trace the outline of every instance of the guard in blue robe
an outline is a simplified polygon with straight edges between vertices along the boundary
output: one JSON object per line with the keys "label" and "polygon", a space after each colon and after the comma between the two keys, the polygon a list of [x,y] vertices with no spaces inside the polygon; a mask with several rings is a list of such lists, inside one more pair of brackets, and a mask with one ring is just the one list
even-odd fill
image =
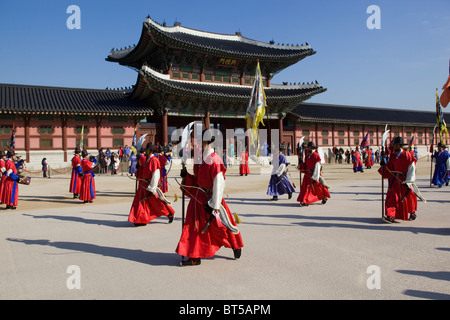
{"label": "guard in blue robe", "polygon": [[[277,201],[279,196],[287,193],[290,200],[292,198],[292,194],[295,190],[287,176],[287,167],[289,164],[285,156],[282,152],[280,147],[279,153],[274,153],[272,162],[273,168],[272,173],[267,192],[267,195],[273,196],[272,197],[271,201]],[[278,156],[278,166],[275,161],[274,161]]]}
{"label": "guard in blue robe", "polygon": [[450,154],[446,149],[445,151],[446,147],[443,143],[438,143],[438,151],[434,152],[433,158],[435,162],[435,168],[432,183],[440,188],[445,184],[448,185],[449,181],[448,167],[450,160],[449,162]]}

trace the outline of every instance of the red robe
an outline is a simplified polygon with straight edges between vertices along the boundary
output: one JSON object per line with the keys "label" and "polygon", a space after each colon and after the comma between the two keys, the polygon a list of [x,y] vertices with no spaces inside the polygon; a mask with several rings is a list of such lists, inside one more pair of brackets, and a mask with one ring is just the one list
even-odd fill
{"label": "red robe", "polygon": [[368,167],[372,167],[373,165],[372,152],[369,148],[367,151],[366,149],[366,153],[365,166]]}
{"label": "red robe", "polygon": [[169,205],[165,204],[148,191],[146,190],[152,178],[154,172],[160,169],[160,163],[157,157],[156,158],[153,154],[145,163],[141,164],[142,159],[144,158],[140,157],[140,166],[138,170],[139,174],[137,172],[137,178],[142,180],[138,180],[138,186],[129,214],[128,221],[139,224],[147,224],[151,221],[161,216],[167,216],[175,213],[174,209]]}
{"label": "red robe", "polygon": [[83,159],[81,162],[81,167],[84,173],[82,178],[81,181],[81,185],[79,199],[83,201],[91,201],[96,198],[95,193],[95,185],[94,174],[91,169],[95,166],[94,162],[88,161],[87,159]]}
{"label": "red robe", "polygon": [[406,180],[406,174],[410,165],[415,162],[414,158],[410,152],[403,151],[399,154],[392,152],[383,174],[383,166],[378,170],[380,174],[382,174],[383,178],[388,179],[388,189],[385,202],[386,215],[395,219],[409,220],[409,213],[415,212],[417,205],[413,203],[418,199],[415,195],[407,186],[401,183]]}
{"label": "red robe", "polygon": [[146,156],[143,154],[141,154],[138,159],[138,165],[139,165],[136,171],[136,177],[137,179],[141,179],[142,177],[143,167],[145,164],[146,160]]}
{"label": "red robe", "polygon": [[246,175],[250,173],[248,162],[248,154],[247,152],[243,152],[240,156],[241,160],[240,169],[240,173],[241,175],[245,174]]}
{"label": "red robe", "polygon": [[356,150],[353,154],[354,157],[353,168],[354,171],[362,171],[362,165],[361,156],[360,152]]}
{"label": "red robe", "polygon": [[14,180],[10,177],[6,175],[9,170],[13,170],[11,172],[17,175],[17,171],[16,167],[14,163],[11,159],[7,159],[5,163],[5,169],[6,169],[4,174],[5,178],[2,177],[3,182],[2,189],[1,203],[11,206],[18,206],[18,192],[19,194],[18,185],[18,181]]}
{"label": "red robe", "polygon": [[[232,233],[223,225],[218,226],[214,219],[204,234],[201,234],[210,216],[205,210],[203,206],[208,202],[208,198],[205,192],[196,188],[191,188],[187,187],[185,193],[190,199],[187,209],[185,221],[181,237],[176,250],[179,255],[192,258],[205,258],[214,256],[217,251],[223,246],[227,248],[238,249],[243,247],[242,237],[240,233],[236,235]],[[184,180],[184,185],[195,186],[209,190],[213,189],[213,182],[216,175],[222,172],[225,178],[226,169],[221,158],[213,152],[205,160],[201,165],[194,165],[194,175],[188,174]],[[225,209],[231,222],[236,225],[234,218],[223,198],[221,203]]]}
{"label": "red robe", "polygon": [[79,170],[81,169],[77,169],[79,165],[81,168],[81,161],[79,156],[75,155],[72,159],[72,172],[69,190],[70,193],[79,194],[81,189],[81,185],[82,177],[79,176]]}
{"label": "red robe", "polygon": [[0,202],[1,204],[2,194],[2,190],[3,182],[6,178],[6,168],[5,161],[2,159],[0,159],[0,178],[1,176],[0,183]]}
{"label": "red robe", "polygon": [[320,163],[321,159],[319,154],[316,152],[312,152],[311,154],[306,156],[304,163],[301,163],[301,169],[304,174],[300,190],[300,193],[297,199],[297,201],[307,204],[313,203],[324,199],[325,198],[330,198],[330,194],[327,188],[326,188],[321,184],[317,181],[313,183],[312,177],[315,167],[316,163]]}

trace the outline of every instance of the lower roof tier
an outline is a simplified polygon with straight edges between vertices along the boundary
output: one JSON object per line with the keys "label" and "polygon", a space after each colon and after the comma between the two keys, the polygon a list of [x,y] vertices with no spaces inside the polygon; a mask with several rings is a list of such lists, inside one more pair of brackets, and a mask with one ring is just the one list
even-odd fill
{"label": "lower roof tier", "polygon": [[[139,72],[138,80],[133,90],[130,95],[133,100],[140,101],[144,101],[157,112],[162,114],[167,110],[185,113],[212,111],[235,116],[244,116],[251,96],[252,86],[248,86],[216,83],[193,81],[172,80],[169,75],[160,73],[147,66],[143,66]],[[285,85],[273,85],[270,87],[264,88],[267,100],[269,114],[284,114],[288,112],[301,102],[305,101],[315,95],[327,91],[321,86],[317,82],[312,84],[291,86]]]}
{"label": "lower roof tier", "polygon": [[412,126],[416,125],[421,126],[432,126],[436,124],[436,112],[430,111],[405,110],[388,108],[376,108],[340,105],[317,103],[302,103],[293,108],[290,114],[296,118],[301,122],[326,122],[340,124],[366,124],[370,125],[399,124]]}

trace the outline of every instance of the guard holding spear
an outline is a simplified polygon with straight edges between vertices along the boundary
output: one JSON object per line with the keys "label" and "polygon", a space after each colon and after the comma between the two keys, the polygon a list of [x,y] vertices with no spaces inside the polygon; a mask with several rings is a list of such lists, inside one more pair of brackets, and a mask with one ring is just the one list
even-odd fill
{"label": "guard holding spear", "polygon": [[242,238],[233,216],[223,198],[223,193],[225,185],[225,175],[226,169],[220,156],[215,153],[212,144],[216,138],[207,130],[202,133],[203,139],[202,145],[203,153],[203,162],[194,164],[194,174],[189,174],[184,166],[180,174],[183,179],[182,190],[190,197],[182,232],[176,251],[183,258],[181,262],[181,266],[195,266],[201,264],[201,258],[205,258],[212,257],[222,246],[233,249],[234,259],[239,259],[241,255],[241,251],[243,244]]}
{"label": "guard holding spear", "polygon": [[388,179],[388,190],[386,195],[385,208],[385,215],[382,220],[390,224],[396,222],[395,219],[408,220],[414,220],[416,217],[415,210],[412,205],[412,202],[420,193],[415,184],[415,160],[411,153],[403,150],[402,148],[405,144],[401,137],[396,137],[393,141],[393,150],[387,163],[381,160],[381,166],[379,171],[383,179]]}

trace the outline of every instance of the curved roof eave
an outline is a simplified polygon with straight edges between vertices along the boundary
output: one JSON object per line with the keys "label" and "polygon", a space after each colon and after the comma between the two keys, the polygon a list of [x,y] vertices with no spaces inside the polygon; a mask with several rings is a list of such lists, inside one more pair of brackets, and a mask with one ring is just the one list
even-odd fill
{"label": "curved roof eave", "polygon": [[154,41],[148,40],[152,36],[146,31],[154,32],[160,40],[167,41],[171,40],[177,43],[182,47],[188,45],[194,49],[204,52],[213,52],[217,54],[231,57],[251,59],[271,60],[290,60],[290,64],[297,62],[306,57],[316,53],[309,44],[299,46],[279,45],[272,43],[267,43],[244,37],[238,33],[234,35],[220,34],[192,29],[178,25],[171,27],[167,27],[159,24],[148,17],[143,24],[143,28],[138,45],[119,50],[112,50],[106,60],[123,64],[126,61],[137,60],[136,55],[149,50],[148,46]]}
{"label": "curved roof eave", "polygon": [[[149,79],[155,87],[152,89],[164,88],[164,90],[181,92],[187,94],[205,97],[213,97],[225,99],[248,101],[250,98],[252,86],[245,86],[239,85],[192,81],[172,80],[169,75],[162,74],[147,66],[143,66],[140,71],[138,79],[132,94],[135,97],[139,95],[138,90],[142,93],[142,85],[139,83],[144,79]],[[312,96],[327,91],[317,83],[313,84],[292,86],[278,86],[274,88],[269,87],[264,88],[268,102],[290,100],[306,100]]]}

